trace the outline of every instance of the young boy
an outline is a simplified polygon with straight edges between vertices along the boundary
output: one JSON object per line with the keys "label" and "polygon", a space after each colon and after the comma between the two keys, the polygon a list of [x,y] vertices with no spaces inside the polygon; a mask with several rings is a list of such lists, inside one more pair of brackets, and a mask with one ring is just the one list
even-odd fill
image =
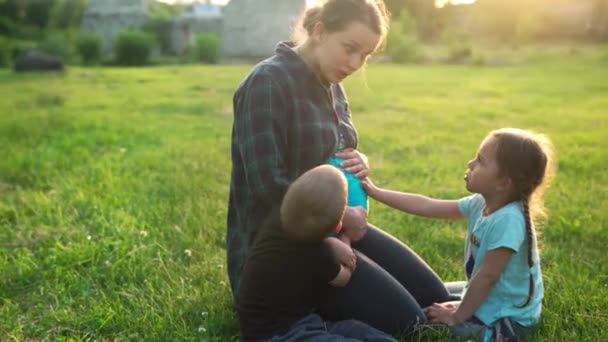
{"label": "young boy", "polygon": [[334,251],[332,246],[346,246],[335,238],[326,237],[340,225],[346,205],[346,180],[339,170],[329,165],[323,165],[312,169],[300,176],[288,189],[279,208],[275,208],[257,235],[245,264],[238,296],[238,309],[242,341],[277,341],[329,339],[333,341],[360,339],[367,341],[396,341],[389,336],[361,322],[353,320],[334,322],[326,322],[314,313],[327,289],[327,285],[343,287],[349,282],[356,261],[350,248]]}

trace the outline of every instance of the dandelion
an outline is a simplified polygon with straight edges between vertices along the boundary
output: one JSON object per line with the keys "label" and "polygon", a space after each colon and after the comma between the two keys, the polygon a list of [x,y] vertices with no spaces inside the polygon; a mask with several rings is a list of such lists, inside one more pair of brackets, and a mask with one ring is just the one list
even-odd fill
{"label": "dandelion", "polygon": [[185,249],[184,252],[187,257],[191,257],[192,253],[193,252],[189,249]]}
{"label": "dandelion", "polygon": [[198,329],[198,332],[201,333],[205,333],[206,331],[206,329],[202,326],[201,325]]}

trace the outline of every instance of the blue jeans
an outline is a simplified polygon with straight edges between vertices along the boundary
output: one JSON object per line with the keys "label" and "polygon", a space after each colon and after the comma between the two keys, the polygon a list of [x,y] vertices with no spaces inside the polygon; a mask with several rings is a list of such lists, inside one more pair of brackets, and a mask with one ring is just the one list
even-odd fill
{"label": "blue jeans", "polygon": [[531,332],[532,328],[525,327],[515,322],[508,318],[504,318],[500,319],[488,326],[475,317],[462,324],[450,327],[450,329],[455,336],[467,339],[472,339],[476,341],[489,342],[520,342],[525,336]]}
{"label": "blue jeans", "polygon": [[267,342],[288,342],[305,341],[326,342],[335,341],[354,342],[358,341],[379,342],[397,342],[394,338],[366,324],[356,320],[348,320],[333,322],[325,322],[318,314],[310,314],[292,325],[289,331],[283,335],[270,338]]}

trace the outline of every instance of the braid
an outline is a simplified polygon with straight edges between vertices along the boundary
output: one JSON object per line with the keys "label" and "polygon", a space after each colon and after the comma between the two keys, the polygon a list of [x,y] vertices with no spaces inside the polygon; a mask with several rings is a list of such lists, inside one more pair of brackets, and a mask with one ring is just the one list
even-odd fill
{"label": "braid", "polygon": [[529,290],[528,297],[525,303],[518,307],[522,308],[528,305],[532,298],[534,291],[534,281],[531,270],[534,264],[532,252],[533,252],[532,247],[533,249],[535,235],[534,228],[531,219],[530,215],[529,200],[529,196],[524,196],[521,200],[522,207],[525,221],[526,231],[527,241],[528,239],[527,258],[529,269]]}

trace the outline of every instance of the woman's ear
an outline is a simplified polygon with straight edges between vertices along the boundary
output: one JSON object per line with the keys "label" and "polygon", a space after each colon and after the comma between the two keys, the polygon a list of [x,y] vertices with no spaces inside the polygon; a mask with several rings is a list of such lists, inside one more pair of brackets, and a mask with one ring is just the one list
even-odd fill
{"label": "woman's ear", "polygon": [[314,25],[311,37],[314,43],[317,44],[321,43],[324,39],[325,37],[326,31],[323,23],[319,22],[318,22]]}

